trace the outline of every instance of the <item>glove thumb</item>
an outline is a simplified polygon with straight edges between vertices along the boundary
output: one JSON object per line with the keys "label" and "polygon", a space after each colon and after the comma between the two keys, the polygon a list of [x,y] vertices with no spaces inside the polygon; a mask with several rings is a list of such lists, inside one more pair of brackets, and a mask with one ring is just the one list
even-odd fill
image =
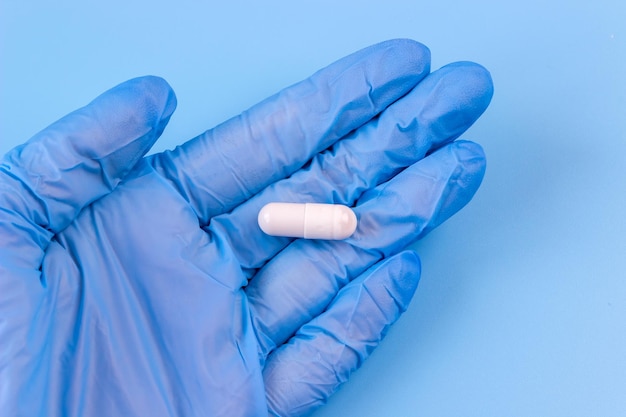
{"label": "glove thumb", "polygon": [[149,149],[162,132],[176,106],[175,96],[169,85],[162,79],[155,77],[142,77],[125,82],[104,93],[86,106],[69,114],[37,134],[26,143],[10,151],[0,161],[0,265],[19,267],[39,268],[50,239],[57,233],[67,227],[84,207],[111,192],[116,186]]}

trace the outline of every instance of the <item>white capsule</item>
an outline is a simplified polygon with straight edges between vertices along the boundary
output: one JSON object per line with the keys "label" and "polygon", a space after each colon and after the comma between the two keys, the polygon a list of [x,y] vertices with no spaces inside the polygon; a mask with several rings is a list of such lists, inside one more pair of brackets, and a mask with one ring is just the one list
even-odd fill
{"label": "white capsule", "polygon": [[258,223],[263,232],[270,235],[299,238],[337,240],[346,239],[354,233],[357,225],[357,219],[355,214],[349,207],[342,205],[310,203],[269,203],[260,210],[258,217]]}

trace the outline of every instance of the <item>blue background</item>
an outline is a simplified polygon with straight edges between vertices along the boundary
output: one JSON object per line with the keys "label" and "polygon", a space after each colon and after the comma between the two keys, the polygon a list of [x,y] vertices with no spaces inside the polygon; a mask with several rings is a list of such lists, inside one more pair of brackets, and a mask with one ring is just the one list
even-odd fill
{"label": "blue background", "polygon": [[412,305],[364,367],[314,416],[626,416],[626,7],[622,1],[454,1],[305,1],[223,2],[175,1],[37,2],[1,0],[0,13],[0,155],[55,120],[123,80],[148,73],[165,77],[177,92],[179,107],[156,150],[171,148],[352,51],[388,38],[410,37],[431,47],[434,69],[454,60],[473,60],[491,69],[496,89],[492,105],[465,137],[482,143],[489,159],[485,183],[468,207],[415,246],[423,259],[423,278]]}

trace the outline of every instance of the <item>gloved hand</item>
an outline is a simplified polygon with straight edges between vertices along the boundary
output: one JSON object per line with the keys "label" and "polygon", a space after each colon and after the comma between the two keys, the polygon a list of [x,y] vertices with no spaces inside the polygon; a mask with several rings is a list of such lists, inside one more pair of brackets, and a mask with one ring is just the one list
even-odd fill
{"label": "gloved hand", "polygon": [[[0,163],[0,407],[5,416],[224,416],[303,415],[321,405],[368,356],[409,303],[419,280],[420,264],[415,252],[402,250],[452,215],[470,200],[483,178],[485,162],[481,148],[472,142],[453,141],[469,127],[487,107],[493,91],[488,71],[473,63],[454,63],[429,74],[429,50],[414,41],[395,39],[350,55],[170,152],[143,157],[165,127],[177,104],[171,88],[160,78],[146,77],[125,82],[60,120],[5,156]],[[271,201],[342,203],[353,206],[360,223],[355,234],[344,241],[296,240],[265,235],[256,224],[259,208]]]}

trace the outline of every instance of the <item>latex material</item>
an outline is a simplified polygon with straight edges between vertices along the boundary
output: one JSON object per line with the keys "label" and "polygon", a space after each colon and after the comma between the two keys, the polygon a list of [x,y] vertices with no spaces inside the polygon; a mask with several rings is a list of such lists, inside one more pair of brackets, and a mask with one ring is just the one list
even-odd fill
{"label": "latex material", "polygon": [[[177,101],[169,86],[160,78],[144,77],[121,84],[47,128],[3,157],[0,167],[0,410],[11,416],[209,415],[214,416],[304,415],[323,403],[371,352],[408,305],[419,279],[419,258],[402,249],[449,217],[469,201],[482,180],[486,161],[479,145],[455,140],[488,106],[492,93],[490,75],[478,64],[455,63],[429,74],[429,52],[424,46],[409,40],[395,40],[370,47],[341,60],[172,151],[143,158],[173,113]],[[342,241],[313,241],[267,236],[256,225],[258,210],[270,201],[315,201],[353,206],[361,224],[352,237]]]}
{"label": "latex material", "polygon": [[341,240],[347,238],[353,234],[357,226],[357,218],[353,211],[347,206],[335,204],[303,203],[267,203],[260,211],[258,217],[259,227],[268,235],[312,239]]}

